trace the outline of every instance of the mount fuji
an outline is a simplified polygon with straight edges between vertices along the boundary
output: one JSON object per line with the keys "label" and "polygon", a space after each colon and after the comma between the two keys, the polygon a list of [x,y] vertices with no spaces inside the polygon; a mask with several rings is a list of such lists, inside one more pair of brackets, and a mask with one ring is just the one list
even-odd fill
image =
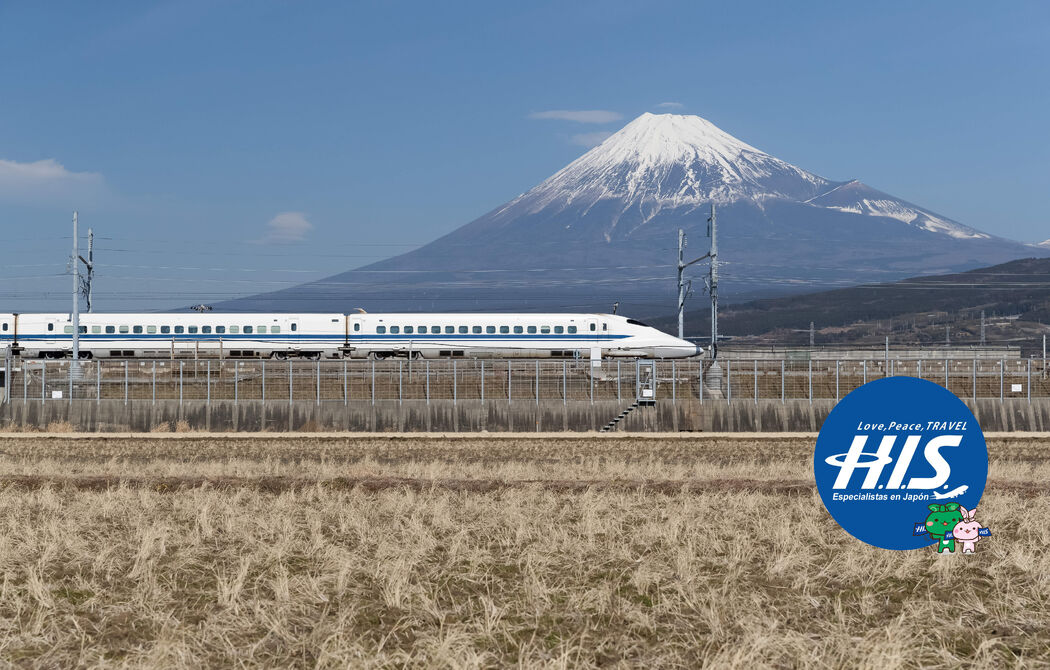
{"label": "mount fuji", "polygon": [[[669,313],[676,303],[675,263],[678,228],[684,228],[691,243],[686,255],[693,258],[707,251],[706,229],[710,204],[717,208],[721,276],[720,295],[730,301],[930,274],[955,272],[1050,252],[985,233],[855,181],[833,181],[799,168],[749,145],[697,116],[644,114],[534,188],[489,213],[412,252],[315,282],[225,303],[223,309],[245,310],[418,311],[508,310],[512,311],[609,310],[618,301],[623,312],[640,316]],[[690,275],[700,278],[705,270],[695,265]]]}

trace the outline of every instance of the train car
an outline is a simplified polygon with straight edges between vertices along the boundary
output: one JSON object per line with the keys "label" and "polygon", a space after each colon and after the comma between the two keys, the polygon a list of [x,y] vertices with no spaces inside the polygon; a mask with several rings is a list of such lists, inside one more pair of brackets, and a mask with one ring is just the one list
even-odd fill
{"label": "train car", "polygon": [[[234,358],[317,359],[411,357],[564,358],[591,357],[685,358],[702,354],[702,348],[624,316],[599,314],[408,313],[304,314],[188,313],[90,313],[81,315],[79,345],[81,358]],[[73,327],[70,314],[0,314],[0,350],[8,348],[25,358],[71,358]]]}

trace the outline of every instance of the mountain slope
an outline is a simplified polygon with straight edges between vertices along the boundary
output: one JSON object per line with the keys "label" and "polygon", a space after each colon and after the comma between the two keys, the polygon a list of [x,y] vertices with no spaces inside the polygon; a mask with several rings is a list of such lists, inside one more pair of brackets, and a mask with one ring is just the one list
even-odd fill
{"label": "mountain slope", "polygon": [[708,206],[718,205],[720,257],[725,262],[721,290],[727,302],[758,296],[967,269],[1031,255],[1034,248],[991,236],[854,181],[836,183],[756,149],[696,116],[644,114],[542,183],[508,203],[413,252],[303,286],[222,304],[223,309],[439,310],[504,309],[608,309],[615,300],[632,315],[660,314],[675,303],[675,251],[678,227],[687,230],[693,256],[705,252]]}
{"label": "mountain slope", "polygon": [[[1040,332],[1047,332],[1044,323],[1050,323],[1050,258],[1028,258],[957,274],[915,277],[896,282],[875,284],[741,303],[720,310],[719,319],[720,332],[736,340],[765,335],[776,341],[801,343],[807,340],[810,321],[824,334],[820,341],[856,342],[874,334],[879,342],[887,334],[897,340],[922,341],[918,334],[929,325],[930,342],[944,342],[945,325],[951,325],[953,331],[979,323],[981,310],[985,311],[988,318],[1008,316],[1017,323],[1034,323]],[[687,330],[695,337],[709,335],[709,309],[689,310],[686,315]],[[652,325],[666,329],[676,327],[677,316],[669,314],[649,321]],[[905,331],[912,331],[915,339],[909,339]],[[1014,332],[1023,330],[1015,324]]]}
{"label": "mountain slope", "polygon": [[927,231],[946,234],[952,237],[963,239],[991,239],[989,235],[872,188],[858,181],[854,180],[835,187],[827,192],[806,201],[806,204],[834,209],[839,211],[893,218]]}

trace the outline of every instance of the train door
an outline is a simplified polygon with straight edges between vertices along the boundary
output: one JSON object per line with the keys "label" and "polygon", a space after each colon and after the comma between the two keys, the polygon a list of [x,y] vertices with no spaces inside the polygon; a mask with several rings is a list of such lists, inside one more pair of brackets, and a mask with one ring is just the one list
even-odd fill
{"label": "train door", "polygon": [[584,332],[588,339],[598,339],[599,334],[599,323],[597,319],[590,318],[584,320],[583,325]]}
{"label": "train door", "polygon": [[347,325],[346,342],[343,355],[349,357],[354,349],[360,348],[363,335],[365,331],[364,318],[351,316],[347,320]]}
{"label": "train door", "polygon": [[600,333],[600,322],[596,319],[590,318],[584,320],[583,327],[588,339],[593,341],[590,345],[590,363],[592,370],[601,366],[602,349],[597,343]]}
{"label": "train door", "polygon": [[302,326],[300,319],[296,317],[286,317],[283,321],[282,326],[283,340],[288,348],[298,349],[301,341],[301,336],[300,329]]}

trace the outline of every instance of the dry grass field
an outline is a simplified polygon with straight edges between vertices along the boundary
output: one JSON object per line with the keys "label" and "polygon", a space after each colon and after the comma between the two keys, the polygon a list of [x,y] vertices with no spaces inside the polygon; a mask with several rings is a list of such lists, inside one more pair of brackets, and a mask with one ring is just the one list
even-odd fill
{"label": "dry grass field", "polygon": [[21,667],[629,667],[1050,667],[1050,564],[1043,536],[1050,494],[1050,440],[991,439],[992,469],[979,516],[994,532],[973,556],[877,551],[851,539],[827,516],[811,484],[811,438],[732,439],[724,437],[377,438],[337,436],[146,436],[116,438],[0,435],[0,664]]}

